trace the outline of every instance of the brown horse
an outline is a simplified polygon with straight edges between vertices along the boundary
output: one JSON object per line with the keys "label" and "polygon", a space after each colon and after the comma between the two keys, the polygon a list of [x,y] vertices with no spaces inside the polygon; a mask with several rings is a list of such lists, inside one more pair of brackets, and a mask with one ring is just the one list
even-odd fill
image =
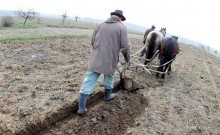
{"label": "brown horse", "polygon": [[[166,38],[164,39],[160,47],[159,57],[160,61],[160,67],[158,67],[157,71],[163,72],[167,71],[165,70],[171,71],[171,68],[172,60],[174,60],[174,59],[179,52],[179,45],[177,39],[179,38],[175,36],[176,37]],[[165,78],[165,74],[163,73],[161,77],[161,78]],[[159,73],[156,73],[157,77],[159,77]],[[170,69],[167,69],[168,68]]]}
{"label": "brown horse", "polygon": [[159,31],[153,31],[148,34],[146,42],[147,51],[146,52],[146,58],[144,64],[146,65],[149,61],[150,63],[150,60],[158,49],[159,49],[159,46],[164,39],[165,37],[166,32],[166,28],[161,28],[161,30]]}

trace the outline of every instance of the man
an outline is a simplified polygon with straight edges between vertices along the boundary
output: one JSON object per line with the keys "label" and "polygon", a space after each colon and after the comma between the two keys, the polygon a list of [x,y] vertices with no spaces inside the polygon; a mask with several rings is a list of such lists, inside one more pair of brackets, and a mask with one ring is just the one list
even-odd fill
{"label": "man", "polygon": [[100,74],[104,74],[104,100],[107,101],[114,99],[116,95],[112,93],[114,77],[114,73],[116,69],[120,51],[122,51],[122,53],[125,59],[127,65],[129,65],[130,59],[130,46],[127,34],[127,30],[125,26],[121,23],[121,21],[125,21],[126,19],[123,15],[123,11],[119,10],[115,10],[115,11],[110,13],[111,17],[109,18],[104,22],[97,26],[97,27],[93,34],[92,39],[91,46],[92,44],[92,52],[89,59],[89,64],[88,69],[84,77],[84,80],[82,85],[80,91],[79,105],[78,114],[84,114],[86,111],[86,103],[87,97],[91,92],[92,94],[93,89],[95,86],[100,75]]}
{"label": "man", "polygon": [[178,36],[176,36],[172,35],[171,38],[173,38],[177,40],[178,40]]}
{"label": "man", "polygon": [[[143,44],[147,43],[146,42],[147,35],[152,31],[155,30],[156,26],[155,28],[155,25],[152,25],[150,29],[146,30],[146,31],[144,35]],[[142,57],[146,51],[146,48],[143,48],[141,51],[140,57]]]}

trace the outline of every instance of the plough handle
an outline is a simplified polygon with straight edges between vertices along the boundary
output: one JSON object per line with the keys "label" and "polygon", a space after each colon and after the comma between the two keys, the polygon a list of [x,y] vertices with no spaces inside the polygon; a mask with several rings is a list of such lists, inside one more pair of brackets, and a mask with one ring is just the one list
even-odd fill
{"label": "plough handle", "polygon": [[119,67],[116,68],[120,75],[120,81],[123,77],[123,72],[125,77],[125,72],[128,68],[130,65],[129,63],[122,63],[122,65],[125,65],[123,69],[122,70],[121,72],[118,68]]}

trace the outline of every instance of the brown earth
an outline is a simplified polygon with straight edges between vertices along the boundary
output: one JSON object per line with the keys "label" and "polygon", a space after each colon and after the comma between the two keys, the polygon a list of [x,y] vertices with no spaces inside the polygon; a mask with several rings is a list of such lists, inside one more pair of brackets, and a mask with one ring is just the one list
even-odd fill
{"label": "brown earth", "polygon": [[[42,135],[89,134],[107,134],[118,135],[123,134],[142,135],[149,134],[153,135],[160,134],[211,134],[216,135],[220,134],[220,100],[219,96],[220,80],[220,57],[197,48],[181,44],[180,46],[181,50],[173,64],[171,74],[166,76],[164,80],[156,78],[154,74],[150,75],[142,69],[126,71],[126,76],[128,76],[144,87],[138,91],[132,93],[124,90],[118,90],[116,99],[109,102],[102,101],[103,81],[103,75],[100,79],[92,95],[90,95],[88,106],[89,112],[83,116],[78,116],[75,112],[77,108],[78,94],[87,65],[88,58],[91,50],[90,43],[90,38],[84,38],[62,39],[20,42],[20,41],[0,43],[0,109],[0,134],[8,135],[15,134],[37,134]],[[142,35],[129,34],[132,46],[132,53],[141,48]],[[91,36],[91,30],[85,30],[83,34],[88,33],[87,35]],[[116,82],[120,80],[117,71],[115,75]],[[65,29],[65,31],[73,32],[73,29]],[[51,31],[56,31],[57,29],[50,28]],[[58,30],[63,32],[63,29]]]}

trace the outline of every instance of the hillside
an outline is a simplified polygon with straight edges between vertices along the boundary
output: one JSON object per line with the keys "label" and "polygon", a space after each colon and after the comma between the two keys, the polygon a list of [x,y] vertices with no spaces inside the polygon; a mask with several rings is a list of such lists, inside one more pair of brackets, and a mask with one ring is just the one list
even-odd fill
{"label": "hillside", "polygon": [[[176,35],[175,33],[169,33],[169,29],[166,36],[168,37],[172,37],[170,36],[175,35],[179,37],[179,42],[186,44],[195,46],[199,47],[202,43],[192,40],[194,39],[189,39],[185,38],[180,35]],[[149,28],[145,26],[142,26],[138,25],[125,22],[126,23],[124,23],[127,28],[131,30],[136,31],[143,33]],[[84,17],[86,18],[79,18],[80,21],[90,22],[95,23],[99,23],[103,21],[103,20],[98,19],[94,18]],[[8,16],[13,16],[15,15],[15,11],[7,10],[0,10],[0,17],[3,16],[10,15]],[[40,13],[41,18],[42,17],[46,17],[46,18],[50,17],[55,18],[61,18],[61,15],[50,14]],[[210,49],[211,51],[215,51],[215,49],[211,48]],[[207,45],[202,44],[205,46]]]}
{"label": "hillside", "polygon": [[[1,30],[2,34],[0,38],[13,37],[18,35],[27,37],[31,35],[36,37],[25,40],[17,39],[18,40],[0,42],[0,102],[0,134],[7,135],[21,134],[56,135],[72,134],[83,135],[91,134],[106,135],[114,134],[121,135],[128,134],[132,135],[139,134],[181,134],[185,135],[192,134],[212,134],[216,135],[220,133],[220,100],[219,96],[220,80],[220,57],[214,55],[198,48],[183,44],[179,45],[181,50],[173,64],[171,74],[166,76],[164,80],[156,78],[154,74],[150,75],[144,69],[132,70],[126,71],[126,76],[131,78],[141,86],[140,89],[132,93],[116,87],[115,91],[118,95],[115,100],[108,102],[103,102],[103,77],[101,77],[93,93],[88,100],[88,113],[83,117],[76,115],[78,97],[83,77],[87,69],[88,58],[91,50],[90,42],[93,29],[45,27],[32,29],[11,29]],[[129,33],[129,38],[132,45],[132,54],[142,47],[142,39],[143,35]],[[119,82],[119,75],[116,71],[115,77],[115,81]]]}

